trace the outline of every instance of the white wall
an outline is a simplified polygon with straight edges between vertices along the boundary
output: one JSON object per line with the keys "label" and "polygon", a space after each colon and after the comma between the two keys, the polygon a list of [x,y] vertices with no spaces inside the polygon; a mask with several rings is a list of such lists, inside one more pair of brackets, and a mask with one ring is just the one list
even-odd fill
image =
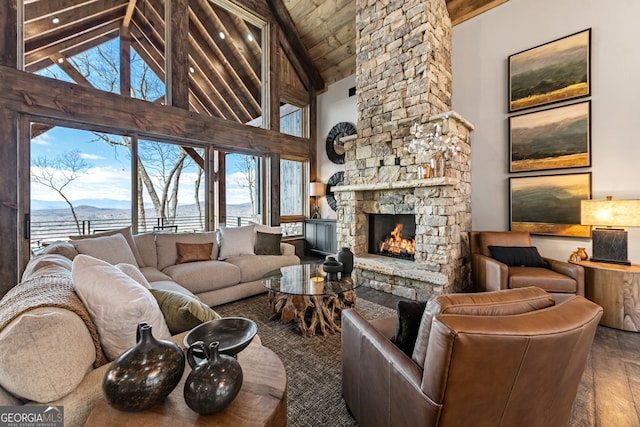
{"label": "white wall", "polygon": [[[472,227],[477,230],[509,230],[508,177],[537,174],[508,174],[507,57],[512,54],[591,27],[591,73],[592,127],[592,167],[550,171],[545,173],[592,171],[592,198],[603,199],[607,194],[617,198],[640,199],[640,144],[637,125],[640,121],[640,89],[638,85],[638,71],[640,67],[640,25],[636,24],[640,12],[640,0],[512,0],[455,27],[453,31],[453,109],[477,127],[472,134]],[[591,255],[591,239],[540,236],[533,239],[543,255],[565,260],[577,246],[585,246]],[[640,264],[640,228],[630,228],[629,233],[629,260]]]}
{"label": "white wall", "polygon": [[[349,122],[356,126],[357,122],[356,96],[348,97],[348,89],[355,86],[355,74],[337,82],[329,86],[327,92],[318,96],[318,115],[317,119],[318,123],[317,158],[318,165],[317,174],[318,180],[326,184],[329,178],[335,173],[340,171],[344,171],[344,164],[339,165],[332,162],[328,159],[325,148],[327,135],[333,126],[340,122]],[[321,218],[336,218],[336,213],[328,206],[325,196],[319,199],[321,211]]]}

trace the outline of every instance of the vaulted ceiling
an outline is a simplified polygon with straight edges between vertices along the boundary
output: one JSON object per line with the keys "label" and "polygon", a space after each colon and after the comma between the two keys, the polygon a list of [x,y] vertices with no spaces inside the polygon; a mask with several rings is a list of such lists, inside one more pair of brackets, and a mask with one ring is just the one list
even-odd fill
{"label": "vaulted ceiling", "polygon": [[[24,40],[25,66],[27,71],[36,72],[57,63],[75,83],[86,85],[90,84],[80,71],[65,60],[121,35],[160,79],[164,80],[165,25],[164,0],[24,0]],[[189,103],[192,110],[214,116],[246,123],[261,116],[261,30],[208,0],[189,0]],[[296,42],[320,78],[316,79],[326,86],[355,72],[355,0],[267,0],[271,9],[276,13],[288,39]],[[454,25],[508,0],[446,0]]]}

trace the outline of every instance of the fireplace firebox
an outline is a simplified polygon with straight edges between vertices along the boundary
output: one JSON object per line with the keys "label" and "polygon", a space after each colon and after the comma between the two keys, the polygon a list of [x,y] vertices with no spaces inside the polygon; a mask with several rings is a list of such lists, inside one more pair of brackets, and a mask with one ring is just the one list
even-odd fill
{"label": "fireplace firebox", "polygon": [[369,214],[368,218],[369,228],[369,238],[368,249],[369,253],[391,257],[410,260],[414,260],[415,250],[415,216],[410,214]]}

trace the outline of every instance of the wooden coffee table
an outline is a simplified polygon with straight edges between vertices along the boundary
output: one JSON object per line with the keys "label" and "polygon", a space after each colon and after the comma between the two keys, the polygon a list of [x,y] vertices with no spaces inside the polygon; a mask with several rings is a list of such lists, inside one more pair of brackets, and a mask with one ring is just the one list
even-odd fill
{"label": "wooden coffee table", "polygon": [[301,334],[307,337],[314,336],[318,328],[324,336],[341,331],[341,313],[343,309],[354,307],[356,300],[355,289],[358,285],[355,273],[335,280],[325,280],[326,274],[322,269],[322,263],[289,266],[267,273],[262,280],[263,285],[269,290],[269,302],[273,310],[272,320],[279,319],[281,323],[297,322]]}
{"label": "wooden coffee table", "polygon": [[238,396],[222,411],[216,414],[203,416],[191,410],[186,404],[183,396],[184,384],[190,370],[188,363],[180,383],[168,397],[163,404],[142,412],[123,412],[112,407],[103,399],[92,409],[85,426],[134,426],[138,427],[147,426],[152,427],[165,426],[169,427],[192,426],[240,427],[257,426],[287,426],[287,397],[286,393],[287,383],[286,372],[281,360],[272,350],[257,344],[252,344],[237,356],[243,371],[243,384]]}

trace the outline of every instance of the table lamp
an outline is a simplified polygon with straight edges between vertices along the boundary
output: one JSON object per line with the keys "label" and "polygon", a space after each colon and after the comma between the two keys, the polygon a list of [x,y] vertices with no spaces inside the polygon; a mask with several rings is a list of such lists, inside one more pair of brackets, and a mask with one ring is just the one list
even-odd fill
{"label": "table lamp", "polygon": [[318,196],[323,196],[325,193],[325,185],[320,182],[311,182],[309,188],[310,196],[315,197],[314,213],[311,218],[314,219],[320,219],[320,214],[318,200]]}
{"label": "table lamp", "polygon": [[620,227],[640,226],[640,200],[612,200],[611,196],[607,196],[606,200],[581,200],[581,225],[600,226],[592,230],[592,253],[591,261],[626,265],[630,265],[627,254],[628,242],[627,230]]}

